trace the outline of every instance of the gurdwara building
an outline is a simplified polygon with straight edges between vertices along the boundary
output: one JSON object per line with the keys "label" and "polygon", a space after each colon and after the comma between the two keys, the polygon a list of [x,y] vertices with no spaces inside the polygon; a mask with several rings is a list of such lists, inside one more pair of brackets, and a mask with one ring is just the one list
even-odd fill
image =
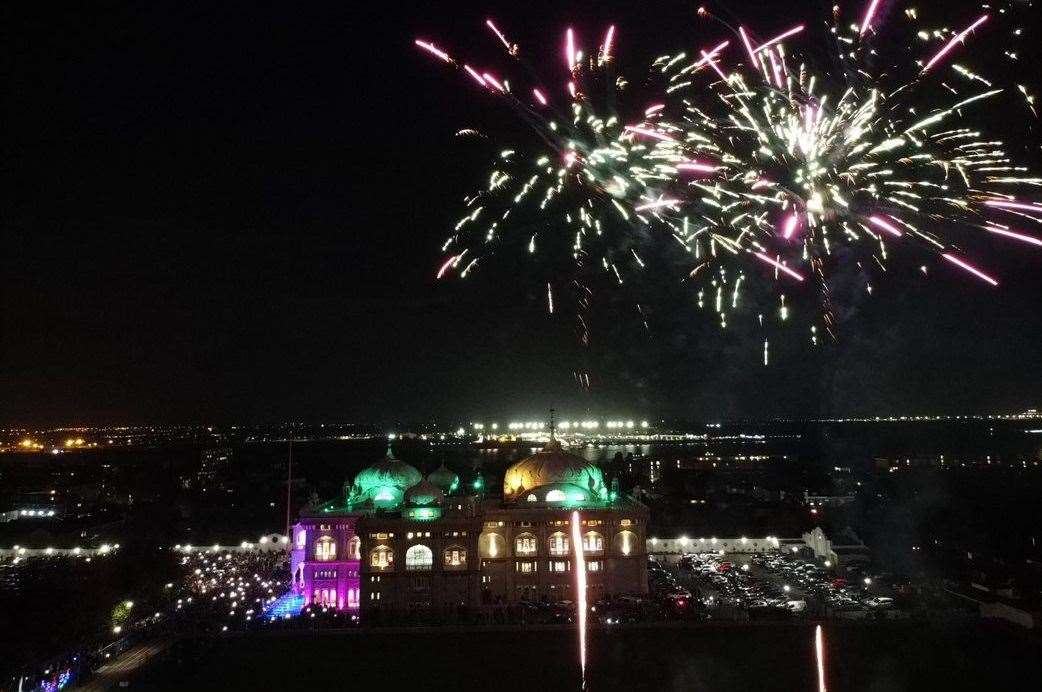
{"label": "gurdwara building", "polygon": [[510,466],[504,474],[501,495],[489,491],[481,475],[464,485],[444,464],[425,478],[416,468],[395,458],[389,447],[387,457],[360,472],[337,499],[302,510],[290,544],[293,588],[306,602],[343,610],[392,609],[488,605],[526,601],[575,601],[576,550],[572,543],[572,514],[578,510],[583,559],[586,564],[588,597],[647,593],[646,546],[647,506],[619,492],[617,483],[607,484],[599,467],[567,450],[554,438],[541,451]]}

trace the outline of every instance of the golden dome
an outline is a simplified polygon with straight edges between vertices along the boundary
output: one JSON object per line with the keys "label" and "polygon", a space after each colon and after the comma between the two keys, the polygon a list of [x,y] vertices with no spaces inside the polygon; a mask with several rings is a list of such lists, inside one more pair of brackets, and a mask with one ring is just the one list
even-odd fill
{"label": "golden dome", "polygon": [[606,491],[601,470],[597,466],[583,458],[565,451],[558,440],[552,438],[539,452],[514,464],[507,469],[504,477],[503,494],[505,500],[516,500],[525,492],[545,485],[561,483],[571,484],[587,491],[595,497],[599,497]]}

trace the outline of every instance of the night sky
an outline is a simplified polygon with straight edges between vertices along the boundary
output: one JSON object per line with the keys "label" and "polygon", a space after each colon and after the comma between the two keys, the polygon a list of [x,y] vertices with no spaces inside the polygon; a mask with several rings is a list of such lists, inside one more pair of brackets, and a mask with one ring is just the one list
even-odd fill
{"label": "night sky", "polygon": [[[619,24],[619,64],[638,76],[648,56],[717,41],[720,33],[696,22],[694,2],[657,2],[87,3],[73,11],[32,3],[7,14],[4,146],[6,180],[0,345],[0,425],[164,422],[465,420],[478,416],[535,416],[553,404],[565,413],[704,419],[895,413],[952,413],[1018,410],[1042,403],[1042,251],[1009,242],[981,245],[979,257],[1004,280],[998,290],[937,267],[928,280],[893,276],[869,298],[851,293],[843,302],[838,344],[812,350],[805,321],[776,336],[770,368],[761,367],[761,341],[739,325],[723,333],[673,287],[648,297],[651,329],[646,332],[620,297],[602,296],[589,348],[580,346],[568,311],[546,313],[545,288],[523,256],[503,256],[466,281],[435,282],[442,240],[461,213],[463,197],[487,180],[489,153],[531,139],[505,108],[411,45],[420,34],[504,73],[508,61],[482,23],[493,15],[542,70],[560,70],[559,38],[568,22],[591,41],[611,22]],[[766,36],[817,15],[823,2],[730,2]],[[974,19],[976,3],[951,2],[952,25]],[[453,136],[468,126],[490,135],[485,150]],[[1033,150],[1026,139],[1009,149],[1034,167],[1038,160],[1037,133]],[[590,372],[591,389],[576,386],[575,371]],[[988,115],[1001,128],[1006,110]]]}

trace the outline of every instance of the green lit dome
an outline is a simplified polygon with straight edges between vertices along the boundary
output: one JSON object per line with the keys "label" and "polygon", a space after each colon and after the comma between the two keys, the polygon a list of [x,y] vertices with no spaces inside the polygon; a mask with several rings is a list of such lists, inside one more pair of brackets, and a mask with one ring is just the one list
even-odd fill
{"label": "green lit dome", "polygon": [[[585,492],[588,500],[600,500],[606,496],[607,491],[601,470],[594,464],[579,456],[566,452],[559,441],[552,439],[537,453],[516,463],[507,469],[504,478],[503,494],[505,500],[522,501],[530,491],[553,484],[566,484],[577,488]],[[536,493],[540,501],[545,501],[541,493]]]}
{"label": "green lit dome", "polygon": [[389,446],[385,458],[360,472],[354,479],[348,500],[349,504],[356,504],[370,500],[378,507],[394,507],[401,503],[406,490],[423,480],[422,474],[413,466],[394,458],[392,450]]}
{"label": "green lit dome", "polygon": [[427,478],[432,484],[442,489],[446,494],[455,491],[459,486],[459,476],[442,463],[440,467],[429,474]]}
{"label": "green lit dome", "polygon": [[405,492],[405,500],[409,505],[420,506],[437,505],[444,499],[445,493],[442,489],[425,478]]}

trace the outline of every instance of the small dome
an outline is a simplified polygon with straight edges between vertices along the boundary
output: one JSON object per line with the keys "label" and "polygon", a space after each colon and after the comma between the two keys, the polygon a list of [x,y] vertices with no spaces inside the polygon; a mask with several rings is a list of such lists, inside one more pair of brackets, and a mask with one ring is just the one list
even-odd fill
{"label": "small dome", "polygon": [[423,480],[422,474],[413,466],[394,458],[392,449],[388,447],[386,457],[378,462],[360,472],[355,478],[351,487],[349,502],[356,503],[371,500],[377,503],[396,504],[400,502],[405,491]]}
{"label": "small dome", "polygon": [[424,506],[438,504],[444,499],[445,493],[442,489],[425,478],[407,490],[405,494],[405,500],[408,504]]}
{"label": "small dome", "polygon": [[439,488],[447,493],[455,491],[459,485],[459,476],[442,463],[439,467],[428,475],[427,480]]}
{"label": "small dome", "polygon": [[[569,484],[585,491],[588,499],[601,499],[606,492],[602,471],[597,466],[579,456],[566,452],[559,441],[551,439],[542,450],[531,456],[516,463],[507,469],[504,478],[503,494],[506,500],[523,500],[531,490],[553,484]],[[538,501],[545,501],[541,493],[537,493]]]}

